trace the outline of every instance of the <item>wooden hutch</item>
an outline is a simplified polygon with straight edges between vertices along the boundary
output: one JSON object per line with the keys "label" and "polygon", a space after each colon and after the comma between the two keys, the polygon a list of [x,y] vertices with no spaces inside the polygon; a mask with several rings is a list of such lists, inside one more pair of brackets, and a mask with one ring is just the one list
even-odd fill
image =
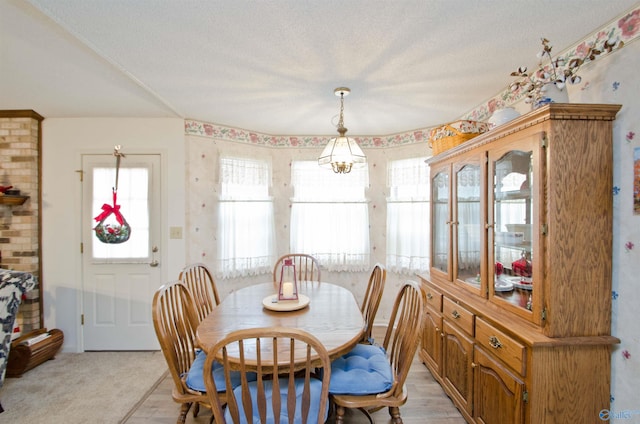
{"label": "wooden hutch", "polygon": [[621,105],[583,104],[549,104],[429,159],[431,184],[431,272],[421,276],[426,302],[427,321],[419,355],[468,422],[492,424],[597,423],[610,407],[610,375],[612,346],[620,341],[611,335],[612,271],[613,121]]}

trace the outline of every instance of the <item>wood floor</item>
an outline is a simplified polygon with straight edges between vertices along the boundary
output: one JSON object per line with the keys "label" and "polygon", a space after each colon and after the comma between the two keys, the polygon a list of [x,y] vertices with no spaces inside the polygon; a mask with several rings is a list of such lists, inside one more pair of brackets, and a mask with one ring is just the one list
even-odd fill
{"label": "wood floor", "polygon": [[[416,355],[408,378],[406,383],[409,391],[409,398],[407,402],[400,410],[404,424],[466,424],[464,420],[449,398],[444,393],[442,389]],[[122,424],[175,424],[178,417],[180,406],[172,400],[171,393],[173,382],[168,375]],[[211,417],[210,410],[202,408],[198,416],[194,418],[191,410],[185,424],[208,424]],[[364,424],[369,422],[360,411],[349,411],[344,422],[356,424]],[[391,422],[387,409],[383,409],[372,414],[376,423],[381,424]],[[375,339],[382,339],[384,335],[379,335],[380,329],[376,328],[374,332]],[[327,423],[333,423],[332,419]]]}

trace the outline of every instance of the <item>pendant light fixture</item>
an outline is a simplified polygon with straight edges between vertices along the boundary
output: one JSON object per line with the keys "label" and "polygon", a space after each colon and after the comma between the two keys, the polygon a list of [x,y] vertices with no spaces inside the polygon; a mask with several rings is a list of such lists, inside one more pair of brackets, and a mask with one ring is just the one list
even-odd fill
{"label": "pendant light fixture", "polygon": [[337,130],[340,136],[331,139],[318,159],[318,162],[321,167],[331,168],[335,173],[349,173],[351,169],[366,166],[366,157],[363,152],[354,139],[352,139],[346,136],[347,128],[344,127],[343,115],[344,109],[344,97],[350,93],[350,89],[345,87],[339,87],[334,90],[334,94],[340,97],[340,112],[338,126]]}

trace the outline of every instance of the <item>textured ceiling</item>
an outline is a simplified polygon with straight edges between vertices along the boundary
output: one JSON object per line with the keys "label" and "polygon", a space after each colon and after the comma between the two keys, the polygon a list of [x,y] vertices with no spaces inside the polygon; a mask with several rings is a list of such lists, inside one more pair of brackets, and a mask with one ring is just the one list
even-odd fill
{"label": "textured ceiling", "polygon": [[535,66],[541,37],[548,38],[557,54],[638,4],[638,0],[419,0],[412,1],[348,0],[199,1],[155,0],[0,0],[0,109],[32,109],[47,118],[68,117],[180,117],[278,135],[334,135],[340,100],[332,93],[335,87],[347,86],[353,91],[345,100],[345,123],[350,135],[388,135],[451,121],[504,89],[513,79],[508,75],[519,66]]}

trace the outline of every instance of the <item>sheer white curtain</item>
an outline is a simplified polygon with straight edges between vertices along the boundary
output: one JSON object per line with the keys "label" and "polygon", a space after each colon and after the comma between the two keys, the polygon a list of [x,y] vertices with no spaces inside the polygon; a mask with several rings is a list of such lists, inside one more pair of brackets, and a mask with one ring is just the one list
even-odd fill
{"label": "sheer white curtain", "polygon": [[292,185],[294,189],[294,197],[292,201],[290,233],[290,247],[292,252],[312,254],[330,271],[364,271],[369,269],[370,252],[368,205],[364,190],[369,187],[368,167],[353,169],[349,174],[337,174],[319,167],[316,161],[293,161],[292,166]]}
{"label": "sheer white curtain", "polygon": [[427,157],[421,157],[388,162],[387,183],[389,190],[389,196],[387,200],[387,251],[386,264],[388,270],[399,273],[412,274],[428,270],[429,266],[430,227],[429,198],[429,169],[425,161]]}
{"label": "sheer white curtain", "polygon": [[229,157],[220,157],[220,193],[217,232],[218,265],[216,274],[224,279],[250,275],[256,275],[270,272],[275,258],[275,232],[273,202],[269,194],[269,188],[271,184],[271,169],[270,162],[257,159]]}

